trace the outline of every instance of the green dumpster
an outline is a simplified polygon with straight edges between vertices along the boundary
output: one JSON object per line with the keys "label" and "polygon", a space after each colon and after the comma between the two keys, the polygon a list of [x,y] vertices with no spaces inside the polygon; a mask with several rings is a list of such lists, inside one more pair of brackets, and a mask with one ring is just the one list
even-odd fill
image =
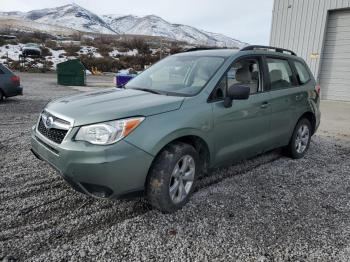
{"label": "green dumpster", "polygon": [[77,86],[82,86],[86,85],[86,70],[84,66],[79,59],[72,59],[74,60],[70,60],[57,64],[57,80],[58,84],[62,85]]}

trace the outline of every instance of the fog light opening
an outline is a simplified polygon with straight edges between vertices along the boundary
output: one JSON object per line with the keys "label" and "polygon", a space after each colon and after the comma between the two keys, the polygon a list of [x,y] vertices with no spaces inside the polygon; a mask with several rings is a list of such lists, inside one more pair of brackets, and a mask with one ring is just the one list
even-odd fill
{"label": "fog light opening", "polygon": [[99,198],[106,198],[110,197],[113,193],[113,191],[109,188],[105,186],[98,185],[87,183],[80,183],[90,194]]}

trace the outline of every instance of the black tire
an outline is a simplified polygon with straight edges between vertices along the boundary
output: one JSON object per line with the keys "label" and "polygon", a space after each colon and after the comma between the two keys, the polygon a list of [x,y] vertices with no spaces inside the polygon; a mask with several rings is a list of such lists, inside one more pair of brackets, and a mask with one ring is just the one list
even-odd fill
{"label": "black tire", "polygon": [[[164,213],[172,213],[182,208],[188,201],[195,187],[195,183],[200,169],[199,162],[200,164],[198,153],[191,145],[180,142],[176,142],[168,145],[158,154],[149,172],[146,184],[146,192],[149,203],[154,207]],[[193,182],[185,198],[178,203],[174,203],[170,195],[170,187],[173,177],[172,175],[175,168],[185,156],[189,156],[193,158],[195,168]]]}
{"label": "black tire", "polygon": [[2,90],[0,90],[0,101],[3,101],[4,100],[4,96]]}
{"label": "black tire", "polygon": [[[305,118],[303,118],[298,121],[297,125],[296,125],[289,143],[285,148],[284,151],[286,155],[294,159],[299,159],[303,157],[306,153],[308,150],[310,144],[312,133],[312,128],[311,124],[309,120]],[[304,143],[305,148],[302,151],[298,150],[297,144],[296,140],[298,139],[298,132],[302,126],[306,126],[308,129],[309,134],[308,137],[307,143]]]}

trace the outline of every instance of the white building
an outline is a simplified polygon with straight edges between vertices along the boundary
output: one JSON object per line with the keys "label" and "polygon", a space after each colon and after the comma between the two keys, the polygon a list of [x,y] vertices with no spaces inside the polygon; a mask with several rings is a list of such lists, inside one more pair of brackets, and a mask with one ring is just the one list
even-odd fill
{"label": "white building", "polygon": [[294,51],[306,60],[321,87],[322,98],[326,99],[350,101],[350,0],[274,0],[273,16],[270,40],[270,45],[290,49]]}

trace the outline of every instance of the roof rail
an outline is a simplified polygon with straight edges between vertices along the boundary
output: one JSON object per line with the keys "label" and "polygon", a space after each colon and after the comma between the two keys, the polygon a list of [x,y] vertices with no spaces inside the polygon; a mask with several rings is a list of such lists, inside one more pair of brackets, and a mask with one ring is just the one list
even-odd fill
{"label": "roof rail", "polygon": [[226,49],[228,48],[216,47],[193,47],[195,48],[190,48],[183,51],[185,52],[200,51],[207,50],[211,50],[222,49]]}
{"label": "roof rail", "polygon": [[290,50],[276,47],[269,46],[255,45],[248,45],[250,46],[243,47],[240,51],[257,50],[267,50],[267,51],[271,50],[275,50],[275,52],[283,53],[287,52],[294,56],[297,56],[296,53]]}

